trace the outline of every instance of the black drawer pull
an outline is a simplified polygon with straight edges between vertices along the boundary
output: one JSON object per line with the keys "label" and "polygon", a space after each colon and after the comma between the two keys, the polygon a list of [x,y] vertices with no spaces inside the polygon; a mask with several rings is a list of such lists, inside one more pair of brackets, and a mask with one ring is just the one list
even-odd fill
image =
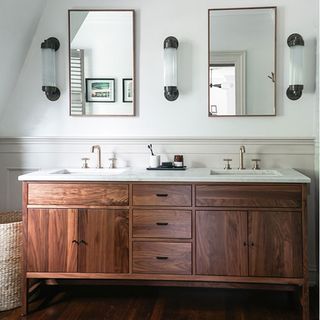
{"label": "black drawer pull", "polygon": [[156,224],[160,226],[166,226],[169,224],[165,222],[157,222]]}
{"label": "black drawer pull", "polygon": [[167,260],[168,258],[169,257],[161,256],[157,256],[156,259],[161,260]]}
{"label": "black drawer pull", "polygon": [[79,241],[75,240],[73,240],[72,243],[74,243],[78,245],[79,245]]}
{"label": "black drawer pull", "polygon": [[169,195],[167,194],[156,194],[157,197],[166,197]]}

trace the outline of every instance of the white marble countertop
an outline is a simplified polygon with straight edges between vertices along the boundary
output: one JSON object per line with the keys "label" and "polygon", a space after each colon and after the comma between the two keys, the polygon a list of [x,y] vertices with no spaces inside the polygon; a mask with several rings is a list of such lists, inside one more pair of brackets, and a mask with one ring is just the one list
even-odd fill
{"label": "white marble countertop", "polygon": [[156,171],[139,168],[100,169],[87,169],[67,168],[65,169],[60,169],[42,170],[19,176],[19,181],[88,181],[111,182],[115,181],[122,182],[144,181],[149,182],[164,182],[168,181],[173,182],[233,182],[248,183],[252,182],[271,183],[310,183],[312,179],[293,169],[279,169],[257,170],[229,170],[206,168],[189,168],[184,171],[173,171],[168,170]]}

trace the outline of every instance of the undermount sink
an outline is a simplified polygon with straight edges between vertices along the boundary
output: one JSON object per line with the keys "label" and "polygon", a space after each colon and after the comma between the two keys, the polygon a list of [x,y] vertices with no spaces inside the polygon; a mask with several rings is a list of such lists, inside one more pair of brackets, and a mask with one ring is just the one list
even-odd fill
{"label": "undermount sink", "polygon": [[279,171],[275,170],[250,170],[252,169],[246,170],[238,170],[232,169],[230,170],[212,170],[210,171],[210,175],[227,176],[281,176],[281,174]]}
{"label": "undermount sink", "polygon": [[79,169],[81,168],[77,169],[63,169],[52,172],[50,173],[52,174],[56,174],[75,175],[117,175],[122,173],[128,169],[124,168],[87,168]]}

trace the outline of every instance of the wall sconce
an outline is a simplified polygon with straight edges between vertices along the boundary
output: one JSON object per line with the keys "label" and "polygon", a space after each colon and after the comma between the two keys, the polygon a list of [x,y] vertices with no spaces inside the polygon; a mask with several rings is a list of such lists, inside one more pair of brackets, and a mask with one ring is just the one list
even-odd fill
{"label": "wall sconce", "polygon": [[56,66],[55,59],[56,61],[55,52],[59,49],[60,45],[59,40],[53,37],[50,37],[41,43],[42,61],[42,91],[44,91],[47,97],[51,101],[55,101],[59,99],[60,95],[60,91],[56,85]]}
{"label": "wall sconce", "polygon": [[290,48],[290,52],[289,75],[289,86],[286,92],[288,98],[292,100],[298,100],[302,96],[302,92],[304,87],[303,82],[303,70],[304,48],[304,41],[301,35],[295,33],[288,36],[287,43]]}
{"label": "wall sconce", "polygon": [[177,99],[179,95],[179,92],[177,88],[177,49],[179,45],[178,41],[175,37],[171,36],[164,39],[164,93],[166,100],[173,101]]}

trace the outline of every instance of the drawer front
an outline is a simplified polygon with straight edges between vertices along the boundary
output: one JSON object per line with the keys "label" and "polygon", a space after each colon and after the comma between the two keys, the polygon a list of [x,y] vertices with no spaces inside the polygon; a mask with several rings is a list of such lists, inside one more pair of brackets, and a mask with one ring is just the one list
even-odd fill
{"label": "drawer front", "polygon": [[137,185],[133,185],[133,205],[140,206],[148,205],[151,206],[191,206],[191,185],[182,185],[166,184],[162,185],[150,184],[141,184]]}
{"label": "drawer front", "polygon": [[133,273],[144,273],[151,274],[149,273],[162,274],[191,274],[191,243],[175,243],[153,242],[133,242]]}
{"label": "drawer front", "polygon": [[255,207],[294,208],[300,208],[302,204],[301,186],[297,185],[221,185],[196,185],[196,206],[205,207],[213,207],[217,206],[224,207],[250,207],[257,208]]}
{"label": "drawer front", "polygon": [[173,210],[133,210],[133,237],[160,238],[191,238],[191,211]]}
{"label": "drawer front", "polygon": [[55,183],[30,183],[28,186],[28,204],[33,205],[62,205],[97,206],[101,205],[106,206],[129,206],[129,198],[128,185],[124,184],[106,184],[90,183],[86,184],[82,183],[67,183],[63,184]]}

